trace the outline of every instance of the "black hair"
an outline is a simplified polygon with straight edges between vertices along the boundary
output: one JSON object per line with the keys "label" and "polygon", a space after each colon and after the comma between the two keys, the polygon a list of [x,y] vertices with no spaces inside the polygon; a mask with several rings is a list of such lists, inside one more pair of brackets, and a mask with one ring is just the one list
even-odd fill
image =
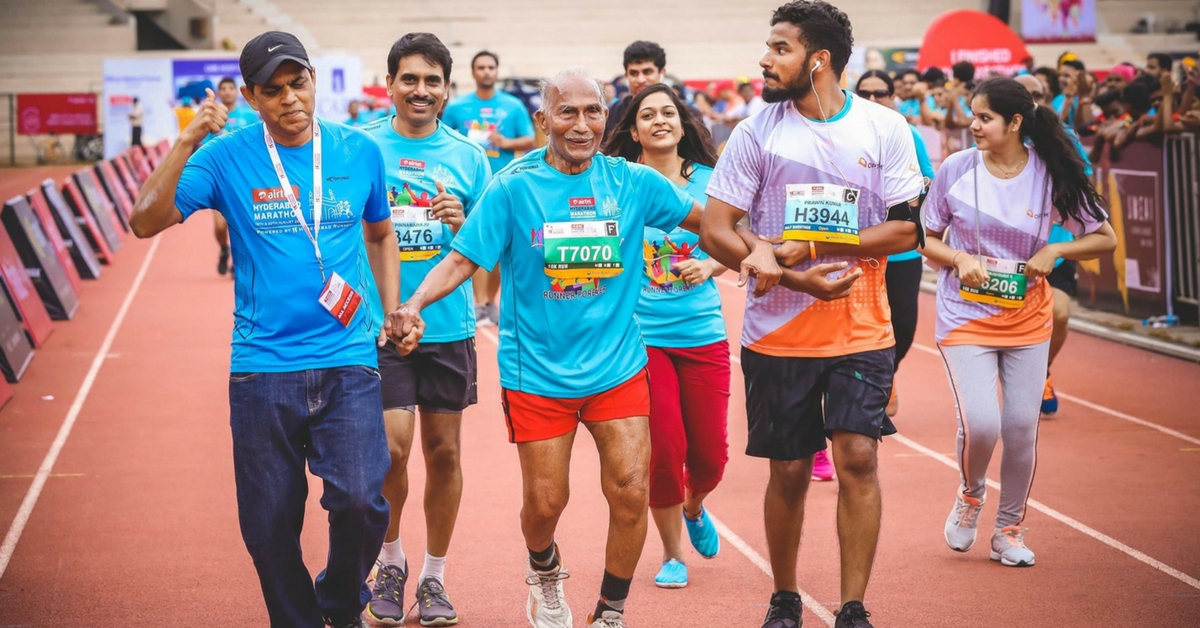
{"label": "black hair", "polygon": [[1033,71],[1033,74],[1038,75],[1045,75],[1048,85],[1047,85],[1053,97],[1061,94],[1061,87],[1059,83],[1059,74],[1054,68],[1042,66],[1044,67],[1039,67]]}
{"label": "black hair", "polygon": [[1153,59],[1157,61],[1161,70],[1171,70],[1173,67],[1173,60],[1171,56],[1165,53],[1152,53],[1148,55],[1147,59]]}
{"label": "black hair", "polygon": [[437,36],[430,33],[416,32],[406,34],[394,43],[388,55],[388,74],[395,79],[401,59],[409,55],[418,54],[427,62],[441,67],[445,81],[449,82],[452,66],[452,58],[450,52]]}
{"label": "black hair", "polygon": [[1081,222],[1085,214],[1100,221],[1106,218],[1106,203],[1085,173],[1086,166],[1054,110],[1046,106],[1037,106],[1028,90],[1018,82],[1010,78],[998,77],[985,80],[974,90],[973,95],[986,98],[988,108],[1002,116],[1007,124],[1018,114],[1023,115],[1019,131],[1021,138],[1031,140],[1033,149],[1044,164],[1051,181],[1052,203],[1064,221],[1071,219]]}
{"label": "black hair", "polygon": [[1073,59],[1062,62],[1062,67],[1071,67],[1081,72],[1086,71],[1086,67],[1082,61],[1076,59]]}
{"label": "black hair", "polygon": [[661,71],[666,66],[666,54],[663,48],[656,43],[652,42],[639,40],[632,43],[624,49],[623,66],[626,70],[631,64],[649,61],[653,63],[657,69]]}
{"label": "black hair", "polygon": [[837,8],[821,0],[795,0],[777,8],[771,19],[771,27],[783,21],[793,24],[800,30],[799,41],[806,49],[808,56],[822,49],[830,52],[830,64],[836,76],[840,78],[852,52],[853,42],[852,28],[850,20],[846,14]]}
{"label": "black hair", "polygon": [[229,84],[233,84],[236,88],[236,80],[231,77],[226,76],[220,79],[218,83],[218,88],[223,85],[228,83]]}
{"label": "black hair", "polygon": [[870,78],[877,78],[885,82],[889,95],[893,95],[895,92],[894,80],[886,72],[879,70],[869,70],[860,77],[855,87],[856,93],[864,80]]}
{"label": "black hair", "polygon": [[710,106],[714,104],[715,101],[713,97],[705,91],[699,90],[692,95],[693,102],[698,98],[703,98]]}
{"label": "black hair", "polygon": [[946,79],[945,73],[940,69],[936,67],[930,67],[921,74],[919,80],[932,86],[944,86]]}
{"label": "black hair", "polygon": [[133,96],[135,97],[132,97],[132,103],[136,104],[136,103],[140,102],[138,97],[137,96]]}
{"label": "black hair", "polygon": [[474,55],[471,61],[470,68],[473,70],[476,61],[481,57],[487,56],[492,58],[498,68],[500,63],[499,62],[498,56],[496,53],[486,50],[482,50]]}
{"label": "black hair", "polygon": [[708,129],[671,87],[665,84],[656,84],[646,88],[631,100],[616,128],[604,146],[603,151],[606,155],[623,157],[628,161],[636,162],[642,154],[642,145],[633,139],[632,132],[636,127],[636,122],[641,103],[650,95],[657,93],[665,93],[671,99],[677,111],[683,131],[683,136],[677,146],[677,152],[682,159],[681,175],[689,180],[697,163],[710,167],[716,166],[717,157]]}
{"label": "black hair", "polygon": [[1146,82],[1135,80],[1121,90],[1121,101],[1129,107],[1136,113],[1144,115],[1152,108],[1151,95],[1153,90],[1148,86]]}
{"label": "black hair", "polygon": [[1109,89],[1099,93],[1095,98],[1094,101],[1095,106],[1102,109],[1120,100],[1121,98],[1121,90]]}
{"label": "black hair", "polygon": [[919,71],[914,68],[905,67],[899,70],[895,74],[895,78],[900,79],[905,77],[910,74],[916,76],[919,82],[921,75]]}
{"label": "black hair", "polygon": [[968,61],[961,61],[952,65],[952,74],[955,79],[962,83],[970,85],[974,83],[976,70],[975,65]]}

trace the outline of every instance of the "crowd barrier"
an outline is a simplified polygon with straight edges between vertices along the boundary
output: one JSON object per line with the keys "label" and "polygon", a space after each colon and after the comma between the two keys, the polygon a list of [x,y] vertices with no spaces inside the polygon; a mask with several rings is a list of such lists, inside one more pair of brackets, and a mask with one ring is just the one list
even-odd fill
{"label": "crowd barrier", "polygon": [[113,264],[125,238],[130,234],[129,219],[140,186],[170,149],[165,141],[148,148],[135,147],[108,161],[80,169],[59,183],[48,178],[38,187],[6,201],[0,211],[0,285],[4,298],[0,300],[0,369],[5,377],[0,383],[0,406],[13,397],[11,385],[21,379],[38,349],[45,345],[57,321],[70,321],[79,309],[83,282],[100,279],[103,266]]}
{"label": "crowd barrier", "polygon": [[[1110,204],[1110,220],[1119,239],[1115,253],[1079,265],[1079,302],[1087,307],[1140,318],[1177,314],[1190,322],[1195,322],[1200,301],[1200,142],[1194,133],[1167,134],[1160,139],[1138,141],[1116,152],[1105,145],[1093,166],[1096,186]],[[918,131],[925,140],[935,169],[950,154],[973,145],[969,129],[943,131],[918,126]]]}

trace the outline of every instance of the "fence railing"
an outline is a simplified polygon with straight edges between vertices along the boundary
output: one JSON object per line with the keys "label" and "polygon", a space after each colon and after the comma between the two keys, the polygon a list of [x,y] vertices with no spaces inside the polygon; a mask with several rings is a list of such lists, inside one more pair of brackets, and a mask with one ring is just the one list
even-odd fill
{"label": "fence railing", "polygon": [[1169,228],[1173,233],[1170,243],[1170,254],[1173,259],[1172,265],[1174,294],[1177,301],[1193,306],[1200,306],[1200,141],[1194,133],[1170,135],[1165,142],[1166,175],[1169,222]]}

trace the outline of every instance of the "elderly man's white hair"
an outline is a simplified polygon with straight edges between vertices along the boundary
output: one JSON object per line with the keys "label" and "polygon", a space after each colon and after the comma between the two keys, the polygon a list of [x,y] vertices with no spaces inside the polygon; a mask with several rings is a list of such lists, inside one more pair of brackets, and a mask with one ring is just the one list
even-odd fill
{"label": "elderly man's white hair", "polygon": [[595,90],[598,102],[600,102],[602,107],[606,106],[601,85],[595,77],[585,69],[578,67],[574,67],[561,70],[548,79],[542,81],[540,85],[540,94],[543,111],[548,101],[552,87],[560,91],[565,83],[573,79],[582,79],[588,82]]}

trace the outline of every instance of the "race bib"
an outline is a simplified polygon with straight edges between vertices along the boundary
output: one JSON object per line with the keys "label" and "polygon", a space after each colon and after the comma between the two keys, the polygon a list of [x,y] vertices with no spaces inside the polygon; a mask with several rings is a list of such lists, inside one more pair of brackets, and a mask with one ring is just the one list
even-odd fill
{"label": "race bib", "polygon": [[401,261],[421,261],[431,259],[440,253],[444,240],[444,232],[442,223],[434,217],[432,208],[407,205],[392,208],[392,222],[398,242]]}
{"label": "race bib", "polygon": [[1026,264],[1022,262],[983,257],[982,262],[990,278],[979,288],[960,285],[960,295],[965,301],[997,306],[1012,309],[1021,308],[1024,304],[1027,286],[1027,277],[1023,274]]}
{"label": "race bib", "polygon": [[860,245],[858,209],[858,190],[832,184],[787,184],[783,239],[851,244]]}
{"label": "race bib", "polygon": [[491,135],[497,128],[495,124],[489,123],[481,127],[476,122],[468,131],[467,138],[483,147],[489,157],[499,157],[499,152],[497,148],[492,145],[490,139]]}
{"label": "race bib", "polygon": [[619,229],[617,221],[546,222],[543,227],[545,272],[548,276],[565,279],[595,279],[615,277],[622,272]]}
{"label": "race bib", "polygon": [[335,272],[332,273],[319,298],[320,305],[344,326],[349,326],[363,298],[346,282]]}

